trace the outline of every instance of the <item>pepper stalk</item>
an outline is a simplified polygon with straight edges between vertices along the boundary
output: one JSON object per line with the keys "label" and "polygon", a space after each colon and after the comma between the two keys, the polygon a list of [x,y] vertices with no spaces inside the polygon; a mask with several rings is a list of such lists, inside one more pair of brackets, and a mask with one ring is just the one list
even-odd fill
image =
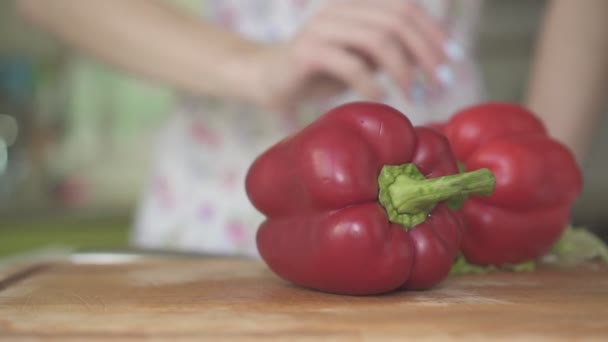
{"label": "pepper stalk", "polygon": [[408,229],[424,222],[437,203],[454,199],[462,199],[467,195],[490,196],[495,188],[495,177],[488,168],[430,179],[426,179],[413,163],[399,165],[387,165],[383,167],[378,178],[379,190],[379,200],[387,212],[390,221],[401,225]]}

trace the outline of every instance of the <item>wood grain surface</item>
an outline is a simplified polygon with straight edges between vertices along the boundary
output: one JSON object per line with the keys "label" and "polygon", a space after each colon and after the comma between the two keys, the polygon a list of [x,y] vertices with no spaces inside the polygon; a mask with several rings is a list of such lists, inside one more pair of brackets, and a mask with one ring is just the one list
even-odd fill
{"label": "wood grain surface", "polygon": [[26,275],[3,275],[4,286],[0,288],[0,340],[102,340],[106,341],[127,340],[246,340],[413,341],[507,341],[572,341],[587,340],[608,341],[608,270],[601,267],[582,267],[575,270],[540,270],[533,273],[498,273],[482,275],[453,276],[433,290],[422,292],[399,292],[383,296],[355,297],[327,294],[293,286],[277,278],[261,262],[250,260],[212,258],[208,259],[156,259],[109,265],[98,265],[65,263],[36,266],[25,270]]}

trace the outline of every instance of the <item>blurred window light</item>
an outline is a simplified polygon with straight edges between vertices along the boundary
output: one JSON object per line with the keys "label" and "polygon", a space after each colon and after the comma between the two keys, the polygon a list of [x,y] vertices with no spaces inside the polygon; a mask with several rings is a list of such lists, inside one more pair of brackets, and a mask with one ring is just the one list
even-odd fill
{"label": "blurred window light", "polygon": [[16,140],[18,136],[18,125],[17,120],[13,117],[9,115],[5,114],[0,114],[0,137],[3,141],[6,146],[11,146]]}
{"label": "blurred window light", "polygon": [[3,175],[7,167],[8,161],[8,147],[6,143],[3,139],[4,138],[0,137],[0,176]]}

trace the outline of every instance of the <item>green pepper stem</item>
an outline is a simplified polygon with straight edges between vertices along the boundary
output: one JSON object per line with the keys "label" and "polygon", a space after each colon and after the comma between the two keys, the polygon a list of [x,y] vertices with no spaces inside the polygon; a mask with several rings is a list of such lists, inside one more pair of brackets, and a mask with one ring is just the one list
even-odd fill
{"label": "green pepper stem", "polygon": [[386,210],[391,221],[402,225],[406,228],[410,228],[425,221],[427,216],[433,209],[437,203],[453,199],[460,199],[470,194],[482,196],[489,196],[493,191],[495,184],[495,177],[489,169],[483,169],[430,179],[426,179],[413,164],[394,165],[384,166],[378,179],[380,191],[379,200]]}

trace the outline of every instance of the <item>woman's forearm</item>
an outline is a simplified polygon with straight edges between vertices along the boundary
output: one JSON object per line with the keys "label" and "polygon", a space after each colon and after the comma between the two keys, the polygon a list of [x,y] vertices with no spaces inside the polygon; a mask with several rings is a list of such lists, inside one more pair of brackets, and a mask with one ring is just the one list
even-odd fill
{"label": "woman's forearm", "polygon": [[68,44],[101,61],[135,74],[193,94],[237,98],[247,98],[245,92],[240,85],[246,74],[244,70],[240,70],[239,55],[255,48],[255,44],[227,31],[217,28],[192,15],[183,12],[162,1],[154,0],[115,0],[93,1],[71,0],[18,0],[18,9],[29,21]]}
{"label": "woman's forearm", "polygon": [[532,69],[528,92],[527,105],[541,116],[551,134],[571,148],[579,160],[583,159],[589,147],[593,132],[601,113],[607,109],[608,89],[608,1],[599,0],[572,1],[568,0],[554,0],[548,4],[545,21],[539,37],[539,43]]}

